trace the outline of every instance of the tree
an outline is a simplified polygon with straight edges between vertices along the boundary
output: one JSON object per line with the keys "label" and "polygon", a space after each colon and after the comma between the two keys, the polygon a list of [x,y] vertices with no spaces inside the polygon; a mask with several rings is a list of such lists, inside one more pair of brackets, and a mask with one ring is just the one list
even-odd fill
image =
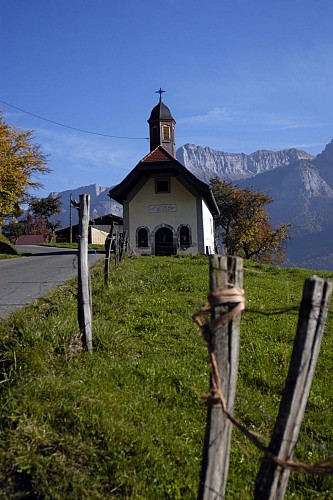
{"label": "tree", "polygon": [[217,233],[222,239],[228,254],[238,255],[246,259],[250,259],[258,262],[275,263],[283,263],[285,256],[285,241],[289,238],[288,233],[289,224],[280,224],[277,228],[273,228],[269,221],[269,216],[265,205],[274,201],[270,196],[261,192],[258,192],[251,188],[241,188],[216,178],[211,181],[213,192],[221,214],[216,218]]}
{"label": "tree", "polygon": [[29,210],[36,218],[44,221],[48,225],[52,226],[53,223],[50,220],[52,216],[61,213],[61,208],[62,204],[59,197],[55,197],[51,194],[44,198],[40,198],[34,197],[30,199],[29,206]]}
{"label": "tree", "polygon": [[29,189],[35,189],[42,186],[43,184],[33,179],[40,174],[44,174],[50,171],[46,164],[46,159],[40,150],[40,146],[32,143],[33,138],[33,131],[22,131],[5,123],[2,115],[0,112],[0,224],[7,217],[15,217],[21,213],[20,207],[20,203],[26,201]]}
{"label": "tree", "polygon": [[50,232],[50,241],[54,235],[54,231],[60,226],[60,221],[52,219],[53,216],[61,213],[61,204],[60,197],[55,197],[51,195],[45,198],[31,198],[29,205],[29,212],[35,217],[36,221],[42,222]]}
{"label": "tree", "polygon": [[22,219],[18,222],[6,225],[2,227],[3,233],[15,244],[19,236],[31,234],[38,235],[42,235],[46,238],[48,236],[51,242],[56,228],[60,227],[60,220],[50,220],[56,214],[61,213],[61,203],[60,199],[50,195],[45,198],[30,198],[29,206],[26,218]]}
{"label": "tree", "polygon": [[17,222],[2,226],[2,233],[8,238],[11,243],[16,244],[18,238],[23,235],[30,234],[30,228],[26,221],[20,221],[22,222]]}
{"label": "tree", "polygon": [[18,238],[23,235],[43,235],[45,239],[49,235],[49,230],[46,225],[44,221],[40,219],[35,219],[32,214],[28,214],[26,218],[16,222],[3,226],[2,229],[3,234],[13,243],[16,244]]}

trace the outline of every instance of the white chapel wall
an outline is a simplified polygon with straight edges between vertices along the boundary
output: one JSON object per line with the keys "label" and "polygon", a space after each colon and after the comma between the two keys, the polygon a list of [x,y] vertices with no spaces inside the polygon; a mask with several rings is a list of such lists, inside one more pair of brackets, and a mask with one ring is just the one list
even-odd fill
{"label": "white chapel wall", "polygon": [[203,199],[202,202],[202,207],[203,227],[204,243],[205,253],[208,247],[208,253],[214,253],[215,244],[214,231],[214,220],[212,215],[207,205]]}
{"label": "white chapel wall", "polygon": [[129,203],[129,222],[130,244],[135,251],[142,253],[149,253],[149,249],[138,249],[136,245],[136,231],[138,227],[145,226],[151,234],[160,224],[166,224],[172,227],[175,232],[181,224],[187,224],[191,227],[192,245],[190,248],[181,250],[185,253],[197,253],[198,249],[197,241],[198,237],[197,230],[197,214],[196,197],[189,191],[175,177],[171,177],[171,188],[170,193],[155,193],[155,178],[149,178],[142,188],[136,194]]}

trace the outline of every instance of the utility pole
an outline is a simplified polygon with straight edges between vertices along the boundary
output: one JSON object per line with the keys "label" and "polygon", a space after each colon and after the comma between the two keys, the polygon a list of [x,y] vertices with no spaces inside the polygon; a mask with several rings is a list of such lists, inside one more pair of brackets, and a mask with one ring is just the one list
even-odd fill
{"label": "utility pole", "polygon": [[72,193],[70,193],[70,208],[69,206],[70,210],[70,227],[69,242],[72,243]]}

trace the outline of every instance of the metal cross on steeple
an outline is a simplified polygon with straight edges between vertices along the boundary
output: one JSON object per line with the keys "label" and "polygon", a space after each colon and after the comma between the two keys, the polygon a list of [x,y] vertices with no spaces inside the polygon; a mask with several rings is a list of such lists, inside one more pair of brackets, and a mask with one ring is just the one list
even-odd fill
{"label": "metal cross on steeple", "polygon": [[161,89],[161,86],[159,90],[154,93],[156,93],[160,94],[160,103],[162,100],[162,94],[166,92],[166,91]]}

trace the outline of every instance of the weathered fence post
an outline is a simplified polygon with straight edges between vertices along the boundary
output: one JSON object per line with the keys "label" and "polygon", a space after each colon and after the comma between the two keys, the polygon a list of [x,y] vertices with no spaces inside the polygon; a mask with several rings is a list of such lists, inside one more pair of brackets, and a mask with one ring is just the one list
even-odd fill
{"label": "weathered fence post", "polygon": [[121,262],[123,255],[124,251],[126,251],[127,239],[127,231],[126,231],[122,233],[121,232],[120,245],[120,252],[119,259]]}
{"label": "weathered fence post", "polygon": [[116,233],[115,242],[115,268],[118,268],[119,262],[119,232],[117,229]]}
{"label": "weathered fence post", "polygon": [[79,324],[82,335],[82,341],[85,348],[90,352],[92,352],[92,319],[91,298],[90,281],[88,259],[88,239],[89,221],[90,199],[90,195],[82,194],[80,197],[79,222],[78,253],[79,264],[78,267],[78,314]]}
{"label": "weathered fence post", "polygon": [[126,230],[124,234],[124,250],[127,254],[128,252],[128,231]]}
{"label": "weathered fence post", "polygon": [[113,234],[114,223],[112,222],[110,229],[109,235],[107,237],[105,241],[105,256],[104,277],[104,281],[107,286],[109,279],[109,272],[110,258],[111,246]]}
{"label": "weathered fence post", "polygon": [[[328,311],[328,307],[332,289],[331,282],[315,276],[305,280],[296,336],[287,378],[277,418],[269,447],[269,453],[277,458],[282,462],[292,458],[293,451],[296,445],[312,381]],[[256,480],[255,489],[255,500],[279,500],[283,499],[287,486],[290,470],[271,460],[269,456],[265,456]]]}
{"label": "weathered fence post", "polygon": [[[232,425],[225,416],[220,403],[210,402],[208,408],[205,438],[198,498],[203,500],[224,498],[228,472]],[[222,384],[222,388],[228,413],[232,415],[233,413],[236,390],[239,352],[239,338],[240,314],[237,314],[231,321],[218,327],[211,335],[210,347],[215,356]],[[241,289],[243,285],[243,262],[241,258],[230,256],[210,255],[210,291],[212,292],[217,289],[228,289],[228,285],[232,284]],[[210,302],[212,309],[212,321],[230,312],[236,304],[226,303],[217,306],[210,293]]]}

